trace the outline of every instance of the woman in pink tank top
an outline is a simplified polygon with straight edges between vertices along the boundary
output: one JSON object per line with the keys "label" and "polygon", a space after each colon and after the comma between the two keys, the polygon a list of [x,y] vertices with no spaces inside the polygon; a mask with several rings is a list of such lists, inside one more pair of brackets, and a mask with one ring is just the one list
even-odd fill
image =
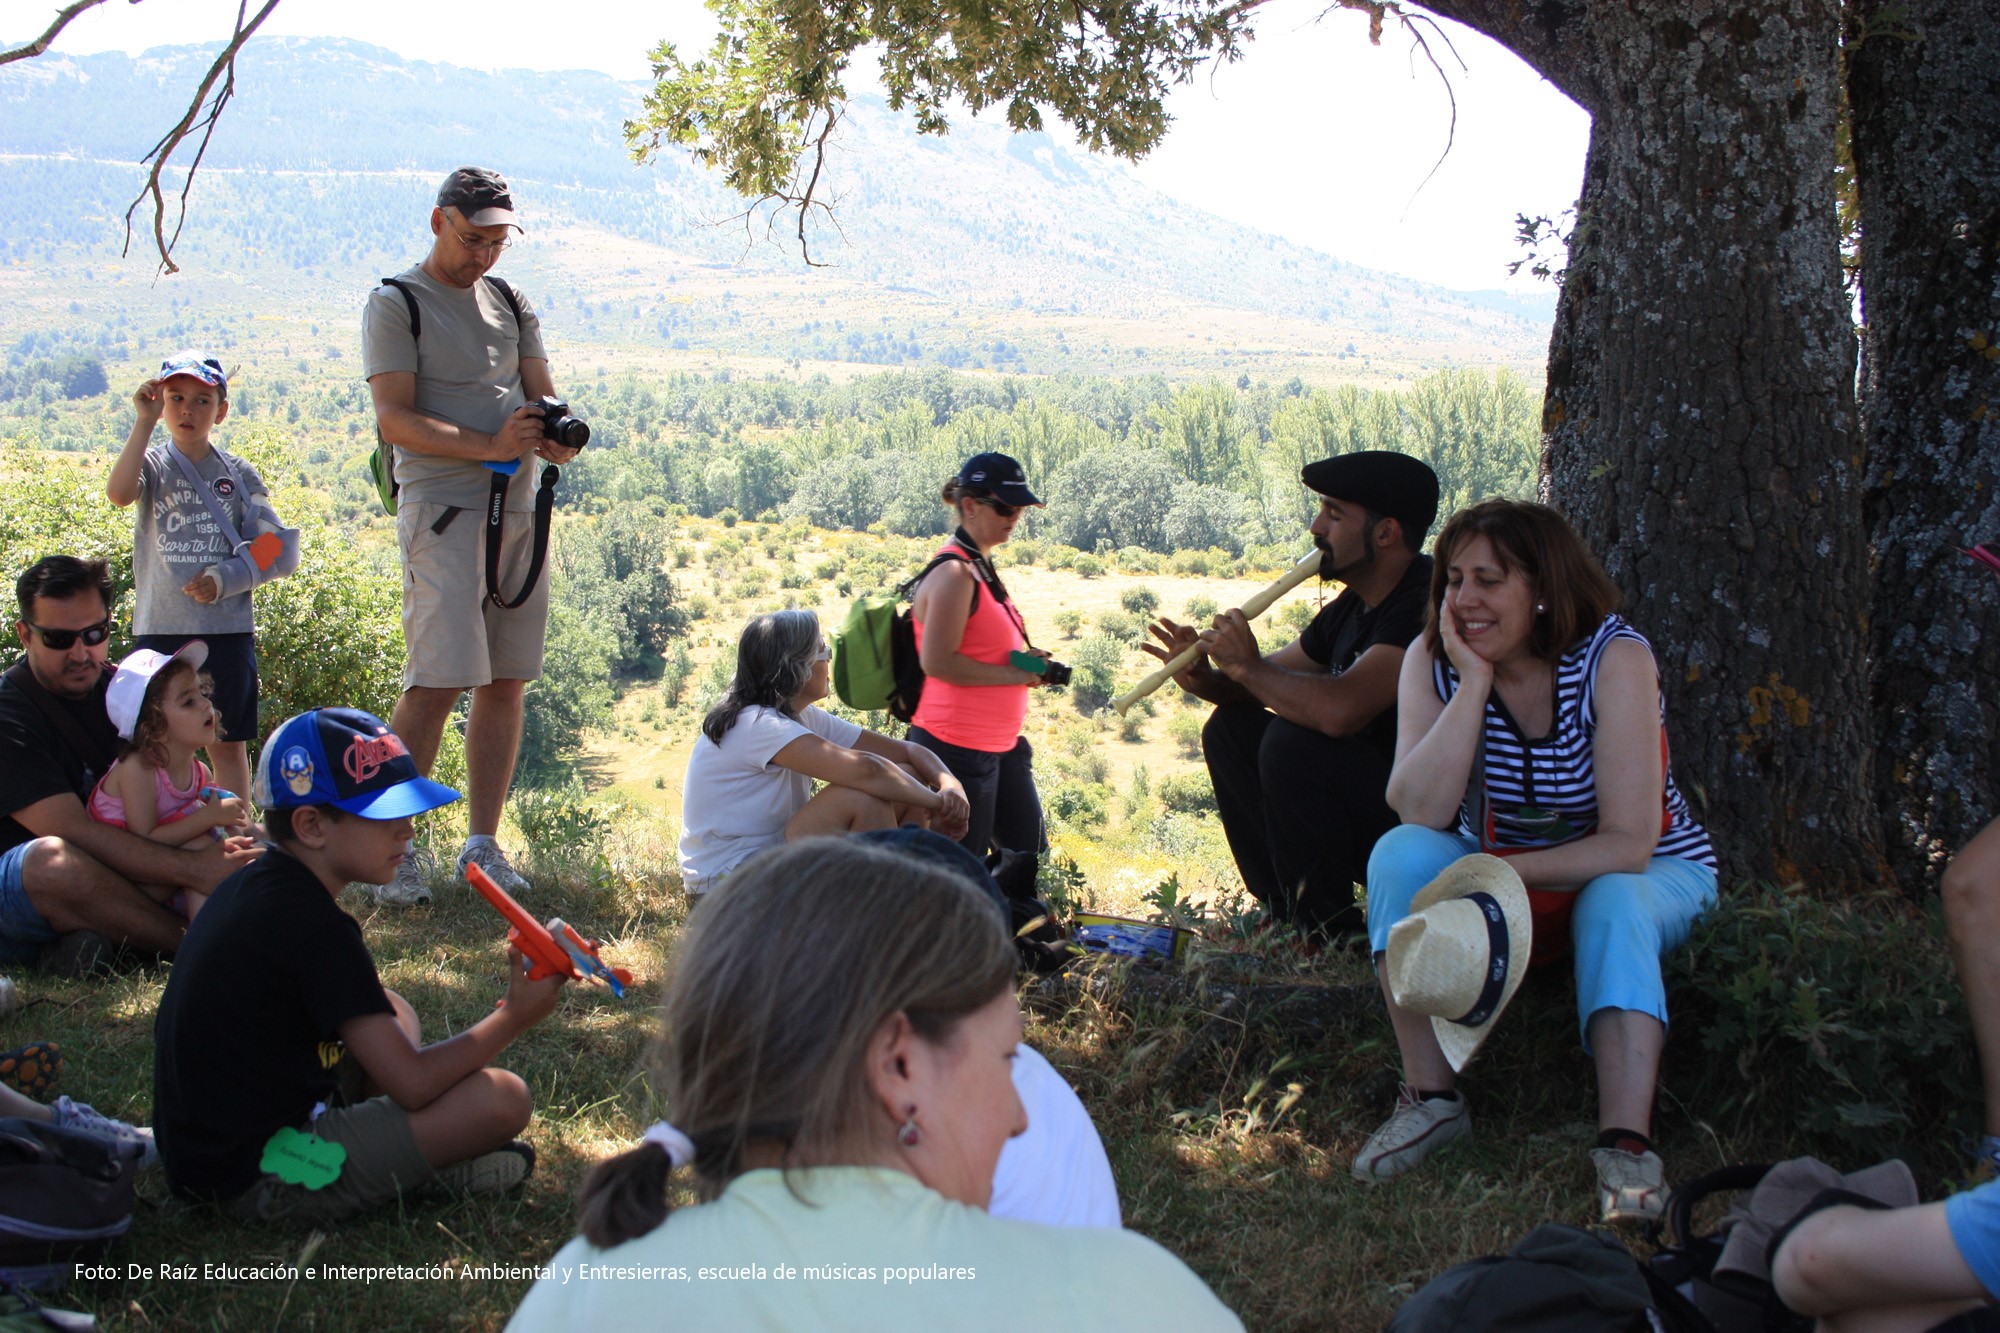
{"label": "woman in pink tank top", "polygon": [[948,557],[921,580],[913,600],[913,617],[926,683],[907,739],[934,752],[963,784],[972,812],[963,845],[984,859],[990,852],[1007,862],[1004,882],[1022,884],[1031,898],[1035,863],[1045,846],[1042,812],[1032,775],[1032,749],[1021,732],[1028,706],[1028,691],[1043,678],[1009,661],[1017,651],[1047,657],[1031,646],[1021,618],[987,554],[1010,537],[1025,507],[1042,503],[1029,488],[1019,462],[1000,453],[975,455],[943,489],[942,497],[955,513],[957,531],[937,553]]}

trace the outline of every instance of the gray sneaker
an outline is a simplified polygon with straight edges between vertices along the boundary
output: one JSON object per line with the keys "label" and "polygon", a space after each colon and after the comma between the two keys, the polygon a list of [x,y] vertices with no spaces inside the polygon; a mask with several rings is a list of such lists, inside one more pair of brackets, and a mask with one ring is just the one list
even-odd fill
{"label": "gray sneaker", "polygon": [[413,847],[402,863],[398,867],[395,878],[387,884],[368,886],[369,891],[378,903],[387,906],[405,907],[431,904],[434,896],[430,883],[431,874],[435,869],[435,860],[429,853]]}
{"label": "gray sneaker", "polygon": [[59,1127],[105,1140],[127,1155],[139,1157],[141,1167],[152,1167],[159,1159],[151,1129],[132,1125],[103,1115],[90,1106],[63,1096],[50,1105],[52,1123]]}
{"label": "gray sneaker", "polygon": [[468,863],[476,865],[502,890],[518,900],[531,891],[533,885],[514,868],[497,842],[486,842],[473,847],[462,850],[457,861],[458,874],[462,877]]}
{"label": "gray sneaker", "polygon": [[1670,1196],[1664,1177],[1663,1160],[1653,1151],[1634,1154],[1615,1148],[1597,1148],[1590,1153],[1598,1179],[1602,1221],[1607,1224],[1646,1223],[1663,1216]]}
{"label": "gray sneaker", "polygon": [[517,1186],[532,1173],[536,1160],[534,1148],[524,1141],[515,1138],[505,1148],[447,1166],[437,1171],[431,1182],[434,1187],[452,1195],[467,1197],[503,1191]]}
{"label": "gray sneaker", "polygon": [[1375,1131],[1352,1163],[1352,1175],[1361,1182],[1376,1183],[1392,1180],[1421,1163],[1427,1156],[1468,1133],[1471,1126],[1469,1109],[1462,1095],[1458,1100],[1421,1099],[1409,1084],[1400,1084],[1397,1106],[1390,1119]]}

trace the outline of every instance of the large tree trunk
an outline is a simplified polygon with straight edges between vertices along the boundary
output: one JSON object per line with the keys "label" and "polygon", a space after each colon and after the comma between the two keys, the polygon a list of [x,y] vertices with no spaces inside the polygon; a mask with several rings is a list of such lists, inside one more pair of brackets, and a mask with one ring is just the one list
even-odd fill
{"label": "large tree trunk", "polygon": [[2000,2],[1986,0],[1856,0],[1849,57],[1849,89],[1861,214],[1865,365],[1861,416],[1869,451],[1865,515],[1878,562],[1871,612],[1879,750],[1875,777],[1893,865],[1907,885],[1920,886],[1996,811],[1995,741],[2000,735],[2000,598],[1990,577],[1956,551],[1977,541],[2000,541],[2000,152],[1993,118],[2000,101]]}
{"label": "large tree trunk", "polygon": [[1833,185],[1840,11],[1836,0],[1652,0],[1554,0],[1528,7],[1506,0],[1441,0],[1426,7],[1480,29],[1522,55],[1593,115],[1587,177],[1551,347],[1544,441],[1545,488],[1626,593],[1630,617],[1652,639],[1667,692],[1675,773],[1715,835],[1727,875],[1746,873],[1832,892],[1876,881],[1883,863],[1872,797],[1864,615],[1868,583],[1854,395],[1854,340],[1841,292]]}

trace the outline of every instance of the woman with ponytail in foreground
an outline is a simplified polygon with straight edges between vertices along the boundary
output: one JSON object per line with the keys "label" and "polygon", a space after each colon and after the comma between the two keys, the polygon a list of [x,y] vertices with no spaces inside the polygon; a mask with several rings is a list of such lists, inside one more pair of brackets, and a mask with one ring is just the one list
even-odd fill
{"label": "woman with ponytail in foreground", "polygon": [[[656,1125],[641,1146],[596,1166],[580,1192],[580,1237],[556,1255],[509,1325],[522,1333],[640,1327],[838,1329],[1240,1330],[1240,1323],[1175,1256],[1134,1232],[1049,1227],[991,1217],[986,1211],[1000,1148],[1027,1123],[1009,1074],[1022,1023],[1012,987],[1016,955],[994,905],[957,876],[904,855],[846,840],[823,839],[762,851],[717,886],[675,947],[654,1081],[674,1125]],[[666,1191],[684,1182],[702,1202],[673,1209]]]}

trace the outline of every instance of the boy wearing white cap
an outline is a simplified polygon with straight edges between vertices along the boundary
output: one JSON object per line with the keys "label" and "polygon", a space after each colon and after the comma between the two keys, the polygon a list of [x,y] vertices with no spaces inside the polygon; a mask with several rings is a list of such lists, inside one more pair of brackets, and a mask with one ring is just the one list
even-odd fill
{"label": "boy wearing white cap", "polygon": [[[172,355],[132,395],[136,421],[106,483],[107,498],[122,508],[138,503],[134,542],[134,646],[170,656],[198,637],[203,641],[213,697],[221,711],[221,739],[212,738],[210,755],[224,788],[241,793],[250,786],[246,740],[257,731],[258,674],[250,593],[255,587],[293,572],[299,564],[298,530],[285,528],[271,505],[265,483],[253,467],[212,444],[211,433],[228,416],[228,378],[218,358],[189,349]],[[169,439],[155,446],[151,443],[157,425],[165,425]]]}

